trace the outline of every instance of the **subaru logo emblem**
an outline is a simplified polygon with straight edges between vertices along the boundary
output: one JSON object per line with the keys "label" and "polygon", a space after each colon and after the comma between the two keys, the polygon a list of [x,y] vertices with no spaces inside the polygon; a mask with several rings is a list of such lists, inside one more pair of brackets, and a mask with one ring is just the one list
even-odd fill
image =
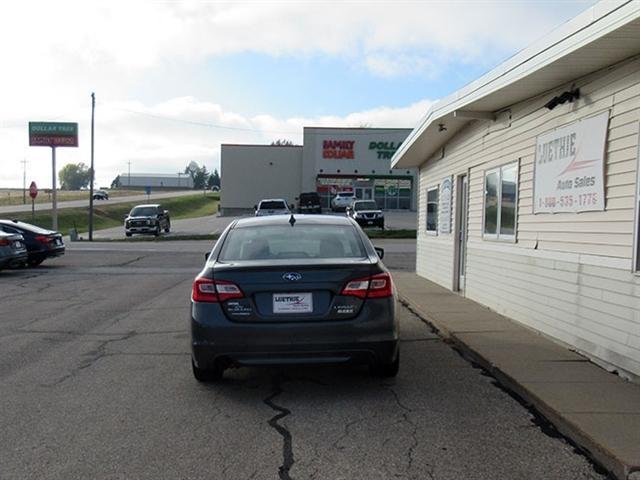
{"label": "subaru logo emblem", "polygon": [[292,273],[286,273],[281,277],[285,280],[290,281],[298,281],[302,279],[302,275],[298,273],[290,272]]}

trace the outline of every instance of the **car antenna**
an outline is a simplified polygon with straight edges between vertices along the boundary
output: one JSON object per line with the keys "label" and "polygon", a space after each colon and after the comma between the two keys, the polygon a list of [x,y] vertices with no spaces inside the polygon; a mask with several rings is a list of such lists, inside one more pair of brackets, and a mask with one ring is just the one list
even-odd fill
{"label": "car antenna", "polygon": [[289,221],[290,225],[293,227],[296,222],[296,220],[293,213],[292,213],[290,218]]}

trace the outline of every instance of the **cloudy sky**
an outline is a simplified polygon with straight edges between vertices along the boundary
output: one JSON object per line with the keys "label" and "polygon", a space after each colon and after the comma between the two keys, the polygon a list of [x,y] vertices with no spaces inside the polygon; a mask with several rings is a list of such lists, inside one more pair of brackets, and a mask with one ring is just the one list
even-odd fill
{"label": "cloudy sky", "polygon": [[302,143],[302,126],[342,126],[413,127],[434,102],[466,84],[597,2],[593,0],[362,0],[110,1],[23,0],[3,3],[0,19],[0,159],[0,187],[22,187],[22,160],[27,159],[27,183],[34,179],[42,188],[51,186],[50,148],[28,146],[27,121],[78,121],[81,147],[58,149],[58,165],[90,161],[90,92],[96,92],[96,186],[106,186],[131,163],[131,172],[177,173],[193,160],[211,169],[219,167],[220,143],[267,143],[280,138]]}

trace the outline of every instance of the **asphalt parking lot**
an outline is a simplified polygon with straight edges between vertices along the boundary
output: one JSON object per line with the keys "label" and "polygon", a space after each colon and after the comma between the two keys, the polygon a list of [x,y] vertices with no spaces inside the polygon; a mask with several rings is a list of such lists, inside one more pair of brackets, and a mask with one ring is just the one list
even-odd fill
{"label": "asphalt parking lot", "polygon": [[[228,216],[224,217],[216,216],[210,216],[187,219],[172,220],[171,225],[171,233],[162,235],[175,236],[220,234],[226,226],[239,217]],[[411,230],[416,230],[416,212],[404,211],[385,212],[386,228],[394,230],[404,229]],[[101,239],[124,238],[124,228],[121,226],[107,229],[99,230],[94,233],[94,239],[98,240]],[[326,213],[336,215],[345,215],[342,213]]]}
{"label": "asphalt parking lot", "polygon": [[[549,435],[546,426],[478,369],[468,363],[407,309],[401,309],[401,371],[395,380],[372,379],[364,368],[298,367],[230,370],[221,384],[201,385],[192,378],[189,361],[188,301],[192,279],[200,269],[211,242],[190,242],[70,244],[66,256],[46,262],[37,269],[0,272],[0,479],[160,479],[216,479],[387,479],[391,478],[440,479],[604,479],[587,460],[562,439]],[[412,269],[416,244],[405,239],[374,242],[387,248],[385,259],[391,268]]]}

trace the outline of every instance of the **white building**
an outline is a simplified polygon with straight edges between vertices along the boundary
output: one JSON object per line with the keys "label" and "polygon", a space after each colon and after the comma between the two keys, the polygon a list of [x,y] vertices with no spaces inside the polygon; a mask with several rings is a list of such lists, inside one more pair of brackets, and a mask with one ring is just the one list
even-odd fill
{"label": "white building", "polygon": [[410,133],[410,129],[356,128],[317,128],[305,127],[303,133],[303,146],[243,145],[223,144],[221,148],[221,209],[225,216],[252,211],[254,205],[264,198],[284,198],[290,203],[296,204],[295,198],[302,192],[319,192],[325,208],[329,208],[331,199],[338,191],[354,191],[357,198],[373,199],[385,210],[415,210],[417,206],[417,168],[389,169],[389,162],[394,153]]}
{"label": "white building", "polygon": [[417,273],[574,348],[604,366],[636,380],[640,379],[640,302],[638,149],[640,112],[640,1],[619,1],[599,3],[484,76],[433,106],[393,157],[392,168],[419,168],[419,209]]}
{"label": "white building", "polygon": [[131,187],[136,188],[141,188],[150,187],[154,188],[193,189],[193,180],[189,174],[162,174],[122,173],[119,175],[120,185],[123,188]]}

